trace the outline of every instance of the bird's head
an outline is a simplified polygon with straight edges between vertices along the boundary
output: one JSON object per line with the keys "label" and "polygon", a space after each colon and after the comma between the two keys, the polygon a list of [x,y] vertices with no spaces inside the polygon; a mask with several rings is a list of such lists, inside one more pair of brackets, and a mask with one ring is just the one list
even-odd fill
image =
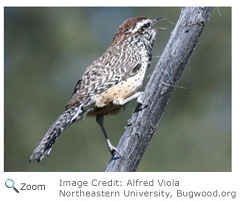
{"label": "bird's head", "polygon": [[148,35],[151,34],[156,34],[156,32],[160,29],[156,28],[152,28],[155,23],[159,21],[166,19],[164,18],[156,18],[151,20],[144,16],[141,16],[137,17],[133,17],[126,20],[121,24],[116,33],[114,37],[115,40],[117,36],[118,37],[119,37],[123,35],[143,35],[143,37],[146,33]]}

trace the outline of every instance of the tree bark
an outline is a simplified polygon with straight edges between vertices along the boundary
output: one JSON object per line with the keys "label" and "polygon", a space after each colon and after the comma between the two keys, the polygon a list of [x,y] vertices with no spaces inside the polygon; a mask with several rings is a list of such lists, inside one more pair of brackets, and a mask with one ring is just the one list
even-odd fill
{"label": "tree bark", "polygon": [[145,89],[143,97],[143,104],[138,104],[130,120],[129,120],[124,132],[119,142],[117,149],[121,157],[118,156],[118,154],[114,154],[106,169],[107,172],[113,171],[114,172],[123,172],[136,171],[138,165],[156,129],[174,89],[198,41],[204,27],[210,16],[213,7],[186,7],[181,10],[181,13],[177,23],[165,48]]}

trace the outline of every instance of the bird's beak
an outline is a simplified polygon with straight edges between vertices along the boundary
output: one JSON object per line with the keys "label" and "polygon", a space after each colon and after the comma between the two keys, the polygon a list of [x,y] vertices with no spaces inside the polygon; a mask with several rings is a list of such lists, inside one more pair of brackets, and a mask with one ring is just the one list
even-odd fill
{"label": "bird's beak", "polygon": [[157,23],[155,22],[166,20],[168,18],[156,18],[152,20],[153,24]]}
{"label": "bird's beak", "polygon": [[[165,20],[168,18],[156,18],[152,20],[152,27],[156,22]],[[152,29],[156,32],[160,30],[167,30],[167,28],[158,27],[156,28]]]}

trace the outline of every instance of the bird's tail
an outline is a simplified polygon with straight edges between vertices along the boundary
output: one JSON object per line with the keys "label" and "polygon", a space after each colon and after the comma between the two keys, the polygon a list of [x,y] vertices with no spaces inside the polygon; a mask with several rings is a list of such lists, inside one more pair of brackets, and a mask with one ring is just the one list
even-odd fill
{"label": "bird's tail", "polygon": [[69,126],[75,121],[82,118],[84,113],[84,111],[82,105],[78,105],[77,107],[76,105],[73,107],[67,108],[58,118],[52,125],[43,137],[38,143],[33,151],[32,156],[31,154],[29,162],[35,160],[39,162],[46,156],[44,155],[49,155],[53,145],[57,140],[62,131],[66,129]]}

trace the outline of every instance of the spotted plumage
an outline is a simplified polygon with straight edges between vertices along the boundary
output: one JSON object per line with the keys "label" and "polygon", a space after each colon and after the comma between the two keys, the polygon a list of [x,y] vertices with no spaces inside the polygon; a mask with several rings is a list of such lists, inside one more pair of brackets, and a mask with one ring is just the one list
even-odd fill
{"label": "spotted plumage", "polygon": [[122,105],[135,98],[139,98],[142,93],[136,91],[141,87],[145,74],[146,70],[150,65],[152,57],[152,48],[158,29],[152,27],[155,22],[160,20],[161,18],[151,20],[145,17],[134,17],[125,21],[118,29],[113,39],[113,42],[103,55],[93,62],[86,70],[77,83],[72,94],[71,98],[67,104],[63,113],[52,125],[37,145],[30,158],[30,161],[34,160],[41,161],[45,155],[50,153],[52,146],[56,141],[61,132],[74,122],[82,118],[84,114],[87,115],[97,115],[97,121],[100,125],[104,133],[110,152],[118,151],[112,146],[103,126],[103,116],[110,113],[115,113],[119,111]]}

